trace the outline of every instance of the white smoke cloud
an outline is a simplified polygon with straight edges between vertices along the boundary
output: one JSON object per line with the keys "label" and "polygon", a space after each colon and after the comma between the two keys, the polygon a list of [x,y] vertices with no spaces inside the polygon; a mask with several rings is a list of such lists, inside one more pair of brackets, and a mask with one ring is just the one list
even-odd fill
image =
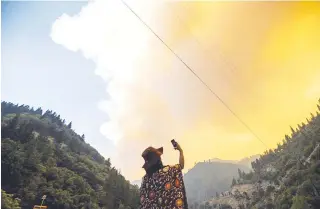
{"label": "white smoke cloud", "polygon": [[[115,142],[117,147],[116,156],[112,156],[112,161],[128,178],[137,179],[142,173],[141,167],[142,161],[140,155],[143,149],[150,145],[157,146],[171,147],[170,140],[174,137],[182,137],[186,130],[190,130],[199,118],[210,120],[210,114],[204,110],[211,110],[212,95],[195,78],[185,67],[120,1],[96,0],[83,7],[79,15],[71,16],[64,14],[55,21],[52,27],[51,37],[54,42],[63,46],[67,49],[75,52],[80,51],[86,58],[94,61],[96,65],[95,73],[106,81],[107,91],[111,98],[107,101],[101,101],[97,107],[108,114],[110,120],[101,125],[100,131],[105,136]],[[160,11],[161,5],[152,3],[148,4],[144,2],[134,1],[130,3],[137,13],[141,14],[143,19],[149,22],[153,28],[158,29],[162,27],[161,22],[154,21],[158,12]],[[177,158],[173,150],[165,149],[164,160],[168,163],[177,163]],[[180,47],[189,46],[188,41],[184,40]],[[183,52],[183,48],[178,47],[179,51]]]}
{"label": "white smoke cloud", "polygon": [[54,42],[63,46],[72,51],[81,51],[87,59],[93,60],[96,64],[96,68],[95,73],[106,81],[109,81],[107,90],[112,100],[100,104],[110,117],[110,121],[101,128],[102,134],[116,142],[122,137],[118,126],[118,119],[122,117],[125,113],[125,106],[126,102],[128,85],[136,81],[135,75],[137,74],[136,61],[145,52],[148,41],[147,32],[141,24],[120,1],[112,1],[100,0],[90,2],[87,6],[83,7],[81,11],[78,15],[72,17],[64,14],[55,21],[52,27],[51,37]]}

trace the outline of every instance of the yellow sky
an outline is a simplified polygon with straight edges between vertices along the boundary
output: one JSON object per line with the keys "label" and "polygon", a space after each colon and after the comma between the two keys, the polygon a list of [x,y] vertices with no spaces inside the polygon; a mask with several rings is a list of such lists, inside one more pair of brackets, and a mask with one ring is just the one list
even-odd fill
{"label": "yellow sky", "polygon": [[[99,107],[108,113],[110,119],[101,126],[101,133],[108,138],[117,142],[116,156],[111,156],[112,163],[130,180],[139,179],[143,174],[141,153],[147,146],[164,147],[163,159],[165,164],[178,163],[178,153],[172,149],[170,141],[173,137],[179,142],[184,150],[187,170],[193,166],[195,162],[216,157],[233,160],[264,152],[266,148],[215,98],[179,60],[119,2],[99,0],[91,3],[75,16],[63,16],[54,23],[52,35],[54,41],[73,51],[81,50],[85,56],[96,63],[96,74],[106,80],[109,101],[100,102]],[[294,127],[316,110],[316,103],[320,93],[320,3],[314,2],[178,2],[139,5],[137,1],[133,8],[231,108],[272,149],[283,139],[285,134],[290,134],[290,125]]]}
{"label": "yellow sky", "polygon": [[[289,133],[289,125],[295,126],[316,110],[315,104],[320,95],[320,3],[276,2],[183,2],[167,4],[163,10],[167,14],[160,19],[162,27],[161,35],[193,68],[229,105],[260,137],[269,147],[273,147],[283,139],[284,135]],[[263,152],[266,148],[216,100],[207,98],[212,97],[208,92],[202,99],[193,127],[185,130],[181,136],[181,142],[185,150],[188,166],[192,166],[194,161],[216,157],[227,159],[237,159],[250,155]],[[197,87],[198,91],[209,91],[203,87]],[[157,62],[166,62],[161,59]],[[193,81],[198,82],[195,76]]]}

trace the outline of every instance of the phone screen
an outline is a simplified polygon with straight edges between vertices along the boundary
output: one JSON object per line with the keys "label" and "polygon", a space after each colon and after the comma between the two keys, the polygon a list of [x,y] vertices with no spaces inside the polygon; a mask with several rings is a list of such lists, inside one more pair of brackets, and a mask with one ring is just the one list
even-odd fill
{"label": "phone screen", "polygon": [[175,140],[173,139],[172,138],[171,142],[174,147],[178,146],[177,145]]}

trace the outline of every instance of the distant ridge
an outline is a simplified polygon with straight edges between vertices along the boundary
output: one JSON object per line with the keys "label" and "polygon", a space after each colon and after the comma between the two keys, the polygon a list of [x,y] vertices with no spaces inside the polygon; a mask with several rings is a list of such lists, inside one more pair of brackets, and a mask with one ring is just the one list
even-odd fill
{"label": "distant ridge", "polygon": [[260,155],[258,154],[254,155],[253,155],[249,157],[244,158],[240,160],[224,160],[217,158],[213,158],[208,161],[212,162],[229,163],[236,164],[245,165],[249,167],[250,169],[251,167],[251,162],[254,161],[260,157]]}
{"label": "distant ridge", "polygon": [[133,180],[135,181],[131,181],[132,186],[133,185],[136,185],[140,188],[142,181],[143,180]]}
{"label": "distant ridge", "polygon": [[[248,157],[242,159],[237,161],[238,160],[225,160],[217,158],[213,158],[205,162],[209,162],[209,161],[213,163],[213,162],[217,163],[228,164],[233,164],[238,165],[245,166],[249,169],[251,169],[251,162],[254,161],[260,157],[260,155],[256,154],[258,155],[255,155]],[[139,187],[140,187],[142,180],[134,180],[130,182],[132,183],[130,184],[137,185]],[[194,168],[195,167],[193,167],[189,169],[189,171]],[[189,173],[187,172],[183,174],[186,175]]]}

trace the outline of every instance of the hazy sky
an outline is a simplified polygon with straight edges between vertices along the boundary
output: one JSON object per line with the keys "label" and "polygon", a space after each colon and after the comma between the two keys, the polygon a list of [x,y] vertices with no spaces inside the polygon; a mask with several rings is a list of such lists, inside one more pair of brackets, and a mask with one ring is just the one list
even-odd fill
{"label": "hazy sky", "polygon": [[67,50],[63,47],[54,43],[50,37],[51,27],[56,18],[64,13],[73,14],[77,14],[87,2],[41,2],[33,1],[31,2],[1,2],[2,28],[2,58],[1,99],[15,103],[26,104],[37,107],[41,106],[45,109],[51,109],[59,114],[68,121],[73,121],[73,128],[80,134],[84,133],[88,143],[97,148],[101,147],[103,149],[98,149],[101,154],[107,156],[114,148],[111,142],[100,133],[100,127],[102,123],[108,120],[108,116],[98,109],[98,102],[108,98],[104,82],[100,77],[94,75],[93,70],[95,66],[93,61],[84,59],[80,53],[74,53]]}
{"label": "hazy sky", "polygon": [[[113,162],[129,180],[139,179],[143,175],[141,153],[146,146],[164,146],[164,162],[169,164],[178,162],[178,154],[172,148],[170,140],[175,137],[184,149],[187,169],[196,161],[217,157],[225,159],[237,159],[262,152],[266,149],[188,70],[121,2],[99,1],[89,3],[38,3],[10,3],[1,9],[6,11],[2,16],[2,99],[53,109],[72,122],[79,133],[85,133],[88,142],[106,157],[111,156]],[[133,8],[198,74],[252,129],[270,147],[274,147],[289,131],[289,125],[296,126],[317,109],[315,105],[320,93],[320,16],[320,3],[274,2],[227,2],[147,4],[140,1],[127,1]]]}

